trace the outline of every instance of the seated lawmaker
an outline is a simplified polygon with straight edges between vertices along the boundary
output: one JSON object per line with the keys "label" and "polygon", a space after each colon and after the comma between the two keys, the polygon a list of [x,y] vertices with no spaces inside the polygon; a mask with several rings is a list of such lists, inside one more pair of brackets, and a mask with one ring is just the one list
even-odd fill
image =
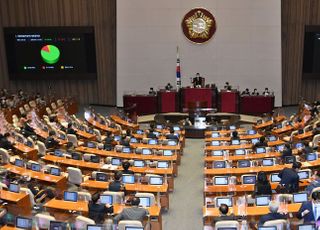
{"label": "seated lawmaker", "polygon": [[147,209],[140,207],[139,208],[140,200],[138,197],[134,197],[131,202],[131,205],[133,205],[129,208],[124,208],[121,213],[116,216],[115,215],[114,222],[117,223],[121,220],[135,220],[143,222],[144,218],[148,216],[149,216],[149,212]]}
{"label": "seated lawmaker", "polygon": [[240,140],[240,136],[239,138],[238,133],[237,131],[233,131],[231,135],[232,135],[231,138],[231,140]]}
{"label": "seated lawmaker", "polygon": [[320,171],[316,171],[313,175],[312,177],[312,181],[310,183],[306,188],[305,190],[308,194],[310,196],[313,190],[313,189],[318,188],[320,187]]}
{"label": "seated lawmaker", "polygon": [[317,191],[316,191],[311,194],[311,200],[307,201],[303,203],[302,204],[298,212],[297,217],[299,219],[303,219],[304,221],[304,223],[314,223],[314,222],[319,220],[320,212],[316,210],[320,210],[320,202],[319,204],[320,198],[320,193]]}
{"label": "seated lawmaker", "polygon": [[263,91],[262,95],[267,96],[271,95],[271,94],[268,88],[265,88],[264,93]]}
{"label": "seated lawmaker", "polygon": [[123,175],[124,174],[133,174],[135,173],[131,170],[129,170],[129,169],[131,165],[128,161],[123,161],[122,164],[123,170],[121,171]]}
{"label": "seated lawmaker", "polygon": [[154,91],[153,87],[150,87],[149,92],[148,91],[149,95],[154,96],[156,95],[156,91]]}
{"label": "seated lawmaker", "polygon": [[110,182],[108,189],[110,191],[116,192],[125,191],[125,188],[123,183],[121,182],[122,174],[121,172],[116,172],[114,176],[114,181]]}
{"label": "seated lawmaker", "polygon": [[224,89],[227,90],[231,90],[232,88],[232,86],[228,83],[230,82],[225,82],[225,84]]}
{"label": "seated lawmaker", "polygon": [[255,143],[254,147],[256,148],[261,147],[268,147],[268,146],[265,136],[261,136],[259,139],[259,142]]}
{"label": "seated lawmaker", "polygon": [[169,83],[165,86],[165,90],[169,91],[173,89],[173,86]]}
{"label": "seated lawmaker", "polygon": [[96,224],[103,224],[105,219],[105,214],[112,214],[113,212],[113,206],[112,206],[108,204],[99,204],[98,202],[100,198],[100,194],[98,193],[96,193],[92,195],[91,201],[88,205],[89,213],[89,218],[95,221]]}
{"label": "seated lawmaker", "polygon": [[250,92],[248,88],[246,88],[245,91],[244,90],[241,94],[241,96],[250,96]]}
{"label": "seated lawmaker", "polygon": [[272,195],[272,192],[271,185],[267,177],[267,175],[264,171],[260,171],[257,176],[257,180],[255,184],[254,190],[254,194],[255,196],[260,195]]}
{"label": "seated lawmaker", "polygon": [[168,139],[171,139],[179,141],[179,137],[176,135],[175,135],[173,127],[170,127],[170,132],[169,130],[170,133],[166,135],[167,140]]}
{"label": "seated lawmaker", "polygon": [[76,135],[77,134],[76,130],[73,129],[72,124],[73,123],[68,123],[68,124],[66,132],[67,134],[71,134]]}
{"label": "seated lawmaker", "polygon": [[292,152],[292,151],[291,147],[289,143],[285,143],[285,145],[284,149],[282,153],[282,156],[281,157],[284,162],[285,158],[293,155]]}
{"label": "seated lawmaker", "polygon": [[56,140],[54,136],[55,136],[55,131],[51,130],[50,132],[49,130],[49,135],[46,139],[45,141],[45,145],[47,149],[51,149],[57,147],[59,145],[59,141]]}
{"label": "seated lawmaker", "polygon": [[0,134],[0,148],[7,149],[5,150],[13,149],[13,144],[7,139],[11,136],[10,135],[9,133],[6,133],[3,135]]}
{"label": "seated lawmaker", "polygon": [[252,93],[251,95],[254,96],[259,96],[259,94],[256,88],[255,88]]}
{"label": "seated lawmaker", "polygon": [[199,88],[204,86],[205,82],[204,84],[204,78],[199,75],[201,74],[197,73],[196,74],[196,78],[195,76],[192,80],[192,83],[195,88]]}
{"label": "seated lawmaker", "polygon": [[280,204],[276,201],[271,201],[269,204],[269,211],[271,211],[267,214],[262,216],[261,217],[259,221],[259,226],[263,226],[265,222],[273,220],[277,220],[282,219],[286,220],[287,218],[287,216],[283,214],[278,213],[279,205]]}
{"label": "seated lawmaker", "polygon": [[219,217],[215,217],[212,222],[213,227],[218,221],[237,220],[237,219],[233,214],[229,215],[228,213],[229,211],[229,207],[225,204],[221,204],[219,208]]}

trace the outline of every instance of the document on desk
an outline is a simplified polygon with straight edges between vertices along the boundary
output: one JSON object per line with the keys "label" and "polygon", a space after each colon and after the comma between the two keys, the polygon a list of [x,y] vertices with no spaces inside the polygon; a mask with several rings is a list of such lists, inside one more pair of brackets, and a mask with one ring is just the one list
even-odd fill
{"label": "document on desk", "polygon": [[100,168],[104,169],[113,170],[117,170],[118,168],[118,166],[113,165],[109,164],[105,164]]}

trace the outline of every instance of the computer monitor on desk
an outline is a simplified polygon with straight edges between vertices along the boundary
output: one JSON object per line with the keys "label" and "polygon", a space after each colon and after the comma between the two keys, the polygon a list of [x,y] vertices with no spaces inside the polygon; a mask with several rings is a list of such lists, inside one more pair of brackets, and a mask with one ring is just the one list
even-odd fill
{"label": "computer monitor on desk", "polygon": [[113,196],[111,195],[106,195],[102,194],[104,195],[100,195],[100,203],[103,204],[107,204],[112,205],[113,203]]}
{"label": "computer monitor on desk", "polygon": [[76,192],[72,192],[64,191],[64,201],[66,201],[77,202],[78,200],[78,193]]}
{"label": "computer monitor on desk", "polygon": [[15,224],[17,229],[32,229],[32,220],[31,218],[27,218],[19,216],[17,217],[16,218]]}
{"label": "computer monitor on desk", "polygon": [[48,229],[53,230],[67,230],[68,228],[68,223],[64,222],[56,221],[50,221],[50,228]]}
{"label": "computer monitor on desk", "polygon": [[87,230],[104,230],[104,226],[102,225],[87,225]]}
{"label": "computer monitor on desk", "polygon": [[214,179],[214,185],[228,185],[229,177],[227,176],[215,176]]}
{"label": "computer monitor on desk", "polygon": [[134,175],[124,174],[122,177],[122,182],[125,184],[134,184],[135,180]]}

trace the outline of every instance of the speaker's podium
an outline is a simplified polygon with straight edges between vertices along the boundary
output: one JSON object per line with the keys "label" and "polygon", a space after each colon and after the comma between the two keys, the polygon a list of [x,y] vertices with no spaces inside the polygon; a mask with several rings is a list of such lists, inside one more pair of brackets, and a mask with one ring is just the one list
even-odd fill
{"label": "speaker's podium", "polygon": [[159,90],[157,94],[158,96],[158,110],[160,113],[177,112],[179,111],[179,94],[177,91],[173,90],[170,91],[166,90]]}
{"label": "speaker's podium", "polygon": [[216,88],[211,87],[205,88],[195,88],[185,87],[187,88],[182,88],[180,92],[181,96],[180,97],[181,103],[180,101],[181,112],[188,112],[188,110],[196,108],[216,108],[216,101],[217,97],[216,92]]}
{"label": "speaker's podium", "polygon": [[219,110],[220,112],[237,113],[239,112],[239,91],[237,90],[221,90],[219,94]]}

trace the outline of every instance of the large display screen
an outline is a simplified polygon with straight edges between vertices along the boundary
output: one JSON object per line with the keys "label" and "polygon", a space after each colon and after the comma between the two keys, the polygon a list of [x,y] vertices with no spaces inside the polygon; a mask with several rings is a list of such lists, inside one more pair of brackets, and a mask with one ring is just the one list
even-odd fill
{"label": "large display screen", "polygon": [[59,79],[95,79],[97,74],[94,32],[94,27],[6,27],[4,31],[8,68],[10,79],[38,79],[48,80]]}

